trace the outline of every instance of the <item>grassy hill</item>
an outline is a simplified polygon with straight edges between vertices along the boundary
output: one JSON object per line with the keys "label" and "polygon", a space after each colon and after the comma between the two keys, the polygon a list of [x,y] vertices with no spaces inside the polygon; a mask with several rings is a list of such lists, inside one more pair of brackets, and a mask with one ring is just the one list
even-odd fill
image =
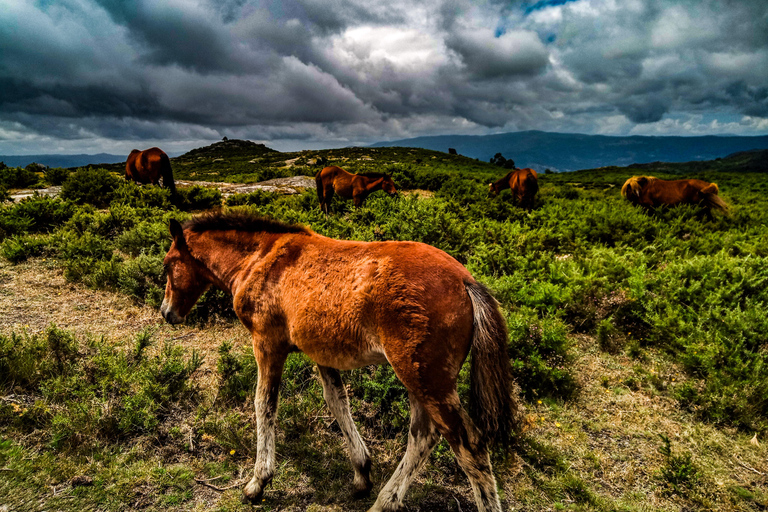
{"label": "grassy hill", "polygon": [[[313,191],[286,197],[262,192],[229,199],[225,207],[246,208],[288,222],[301,223],[326,236],[367,241],[415,239],[449,252],[494,292],[508,322],[511,366],[528,408],[528,426],[515,451],[494,453],[494,467],[506,510],[675,511],[690,510],[755,511],[767,508],[768,412],[768,183],[759,168],[760,154],[736,155],[706,163],[603,168],[540,176],[540,191],[532,213],[516,208],[506,191],[496,198],[488,197],[487,182],[505,171],[467,157],[403,148],[356,148],[283,154],[249,142],[223,141],[172,160],[178,179],[213,181],[255,181],[279,174],[311,174],[322,165],[337,164],[352,171],[390,171],[402,192],[396,199],[375,192],[360,210],[336,198],[330,217],[322,214]],[[165,284],[162,259],[169,246],[168,220],[220,205],[220,195],[186,202],[184,212],[171,205],[165,190],[126,183],[104,170],[73,172],[60,198],[37,197],[0,208],[0,503],[12,510],[252,510],[239,503],[239,487],[217,492],[198,480],[224,488],[251,474],[254,459],[253,390],[256,369],[247,338],[222,292],[208,291],[182,327],[164,326],[157,311]],[[326,410],[313,364],[301,354],[293,354],[285,367],[278,424],[278,473],[259,510],[330,512],[367,510],[374,498],[354,500],[349,492],[351,470],[340,433]],[[355,419],[374,456],[374,493],[388,479],[402,455],[408,433],[408,398],[390,368],[367,367],[344,373]],[[697,177],[716,181],[732,212],[707,220],[695,206],[645,213],[620,198],[619,187],[634,174]],[[473,510],[471,492],[448,447],[442,442],[405,500],[410,510],[433,511]],[[459,393],[466,399],[468,382],[462,376]],[[91,477],[93,485],[82,485],[73,476]],[[99,194],[80,194],[100,184]]]}

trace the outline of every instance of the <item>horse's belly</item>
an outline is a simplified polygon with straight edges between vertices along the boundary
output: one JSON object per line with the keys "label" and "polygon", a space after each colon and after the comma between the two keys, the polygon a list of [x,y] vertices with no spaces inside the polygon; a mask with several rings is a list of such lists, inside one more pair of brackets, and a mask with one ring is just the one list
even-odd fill
{"label": "horse's belly", "polygon": [[296,347],[318,364],[342,370],[349,370],[369,365],[387,363],[388,361],[383,351],[377,344],[350,340],[328,339],[318,339],[316,340],[292,340]]}

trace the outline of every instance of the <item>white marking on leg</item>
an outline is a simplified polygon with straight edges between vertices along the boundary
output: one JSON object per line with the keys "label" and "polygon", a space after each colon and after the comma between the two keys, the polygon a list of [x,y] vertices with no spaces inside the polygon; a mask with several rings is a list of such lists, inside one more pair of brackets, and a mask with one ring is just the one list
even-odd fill
{"label": "white marking on leg", "polygon": [[282,363],[271,368],[266,364],[260,364],[255,404],[257,435],[257,453],[254,468],[254,475],[244,489],[244,494],[251,500],[256,500],[261,496],[266,485],[272,480],[275,469],[275,433],[279,386],[282,370]]}

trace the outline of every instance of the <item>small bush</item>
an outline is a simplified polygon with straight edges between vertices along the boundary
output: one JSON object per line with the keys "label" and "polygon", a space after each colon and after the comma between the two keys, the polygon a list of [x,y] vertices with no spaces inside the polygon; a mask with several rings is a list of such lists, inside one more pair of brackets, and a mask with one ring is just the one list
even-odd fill
{"label": "small bush", "polygon": [[136,207],[151,207],[168,209],[172,206],[171,193],[168,189],[152,185],[141,185],[131,181],[124,181],[115,189],[111,201],[113,204],[126,205]]}
{"label": "small bush", "polygon": [[58,167],[56,168],[49,168],[44,171],[44,177],[46,182],[51,185],[62,185],[66,180],[70,174],[70,170],[64,168]]}
{"label": "small bush", "polygon": [[62,225],[74,215],[76,209],[74,204],[70,202],[57,197],[46,196],[36,193],[31,196],[24,199],[14,205],[8,213],[8,215],[13,217],[27,219],[30,221],[25,226],[25,231],[32,232],[47,232]]}
{"label": "small bush", "polygon": [[218,347],[219,358],[217,362],[217,368],[220,378],[218,397],[225,402],[243,403],[253,392],[258,379],[258,369],[252,351],[248,350],[233,355],[231,342],[225,341]]}
{"label": "small bush", "polygon": [[48,239],[37,236],[22,235],[20,236],[15,236],[5,239],[0,246],[0,255],[12,263],[16,264],[26,260],[31,257],[39,256],[44,252],[48,244]]}
{"label": "small bush", "polygon": [[0,170],[0,185],[7,189],[14,189],[30,187],[38,183],[39,179],[35,173],[29,169],[17,167],[2,167]]}
{"label": "small bush", "polygon": [[142,221],[129,230],[125,231],[116,238],[115,243],[116,247],[131,256],[135,257],[142,253],[151,254],[165,254],[170,247],[171,241],[167,224],[154,221]]}
{"label": "small bush", "polygon": [[121,179],[115,176],[104,168],[80,168],[71,174],[62,185],[61,197],[72,201],[79,204],[91,204],[98,207],[104,207],[108,206],[114,196],[116,189],[121,185]]}
{"label": "small bush", "polygon": [[557,320],[549,319],[538,321],[526,315],[516,314],[509,319],[510,341],[509,352],[512,363],[513,374],[525,397],[530,400],[544,396],[563,398],[569,398],[576,390],[576,382],[569,368],[571,357],[569,353],[570,344],[567,338],[567,327]]}
{"label": "small bush", "polygon": [[202,187],[203,186],[195,185],[191,187],[176,189],[179,197],[177,205],[179,209],[186,211],[201,210],[205,210],[220,206],[222,201],[221,193],[218,189]]}
{"label": "small bush", "polygon": [[679,494],[684,494],[691,490],[697,483],[699,478],[699,471],[692,459],[692,455],[688,452],[678,455],[674,455],[671,448],[671,441],[667,436],[660,434],[663,444],[658,450],[665,458],[665,462],[660,471],[660,479],[670,487],[669,491]]}
{"label": "small bush", "polygon": [[118,279],[118,287],[122,292],[155,306],[159,306],[162,301],[164,290],[164,281],[163,256],[158,254],[152,255],[142,254],[128,261],[121,267]]}
{"label": "small bush", "polygon": [[246,194],[234,194],[226,199],[226,206],[234,206],[251,205],[254,206],[264,206],[272,202],[280,196],[276,193],[259,190],[254,191],[254,192]]}
{"label": "small bush", "polygon": [[29,407],[0,408],[0,418],[14,420],[11,425],[26,431],[38,429],[37,437],[47,438],[53,448],[70,448],[122,441],[127,438],[156,432],[161,422],[179,408],[191,409],[188,398],[196,392],[190,381],[191,375],[203,362],[195,351],[187,355],[182,348],[167,343],[156,357],[141,357],[141,350],[151,342],[151,336],[146,330],[139,333],[133,350],[123,351],[104,340],[91,340],[81,346],[72,334],[52,325],[44,334],[0,336],[0,389],[22,390],[26,394],[44,397]]}

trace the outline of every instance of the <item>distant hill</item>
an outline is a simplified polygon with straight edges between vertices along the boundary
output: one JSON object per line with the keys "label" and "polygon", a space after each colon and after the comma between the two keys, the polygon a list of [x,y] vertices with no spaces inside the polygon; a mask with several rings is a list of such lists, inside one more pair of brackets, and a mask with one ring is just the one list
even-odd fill
{"label": "distant hill", "polygon": [[127,155],[119,155],[100,153],[91,155],[86,154],[68,155],[61,155],[57,154],[47,155],[0,155],[0,160],[10,167],[25,167],[33,162],[45,165],[49,167],[62,167],[64,168],[85,166],[93,164],[107,164],[124,163]]}
{"label": "distant hill", "polygon": [[699,137],[643,136],[622,137],[529,131],[481,136],[450,135],[423,137],[375,143],[370,147],[414,147],[446,152],[451,148],[456,149],[459,154],[488,162],[497,152],[515,161],[517,167],[530,167],[540,171],[548,168],[555,172],[571,171],[609,166],[622,166],[659,161],[668,162],[691,162],[721,158],[734,153],[768,148],[768,136],[743,137],[739,136],[703,136]]}

